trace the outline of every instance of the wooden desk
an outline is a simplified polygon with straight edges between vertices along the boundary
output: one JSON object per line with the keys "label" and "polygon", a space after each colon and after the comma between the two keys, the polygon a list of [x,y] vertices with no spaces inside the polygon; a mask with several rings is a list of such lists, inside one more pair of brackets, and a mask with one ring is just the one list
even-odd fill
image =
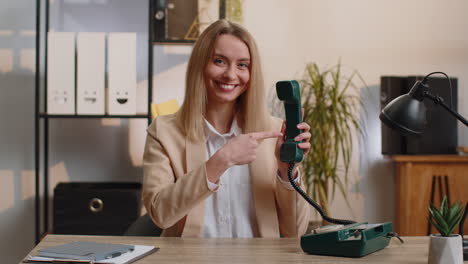
{"label": "wooden desk", "polygon": [[299,239],[282,238],[278,239],[264,239],[260,238],[248,239],[212,239],[178,238],[134,237],[79,236],[69,235],[48,235],[31,251],[32,256],[36,254],[38,249],[75,241],[86,241],[151,245],[158,246],[160,250],[136,262],[138,264],[188,263],[214,263],[218,264],[225,263],[266,263],[270,264],[279,263],[383,263],[427,263],[429,237],[404,237],[405,243],[401,245],[395,238],[387,248],[364,257],[355,259],[351,258],[332,257],[308,255],[303,252],[300,247]]}
{"label": "wooden desk", "polygon": [[[395,207],[396,211],[394,225],[396,232],[402,236],[424,236],[428,234],[428,218],[429,214],[428,209],[430,202],[433,176],[441,176],[443,190],[445,190],[445,185],[444,176],[447,176],[448,184],[450,191],[450,200],[452,203],[457,200],[463,203],[463,208],[468,199],[468,155],[398,155],[389,157],[396,163],[396,171],[395,180],[396,184]],[[436,183],[434,200],[437,206],[440,201],[440,193]],[[465,222],[464,230],[468,230],[468,221]],[[437,232],[432,226],[431,233]]]}

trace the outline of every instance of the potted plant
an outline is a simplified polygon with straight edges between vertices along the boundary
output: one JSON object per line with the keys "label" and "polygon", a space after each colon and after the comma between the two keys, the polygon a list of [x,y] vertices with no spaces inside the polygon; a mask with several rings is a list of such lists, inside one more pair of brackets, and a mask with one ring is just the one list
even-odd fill
{"label": "potted plant", "polygon": [[[363,106],[359,93],[359,87],[354,83],[355,79],[359,80],[362,88],[367,86],[358,72],[354,70],[348,74],[343,73],[342,65],[339,61],[338,64],[322,71],[316,63],[307,64],[303,76],[300,80],[302,105],[304,109],[303,120],[311,126],[312,137],[310,140],[311,148],[309,153],[302,162],[302,177],[304,177],[305,191],[316,201],[321,205],[327,215],[329,215],[329,204],[337,189],[341,192],[350,208],[346,190],[353,146],[353,136],[362,134],[363,125],[359,121],[359,107]],[[272,106],[274,115],[281,116],[283,109],[277,99]]]}
{"label": "potted plant", "polygon": [[429,215],[430,213],[429,221],[441,234],[430,234],[429,255],[428,264],[444,263],[463,264],[462,241],[462,237],[457,234],[453,234],[453,232],[462,219],[463,212],[461,203],[455,202],[451,207],[448,202],[445,196],[440,204],[440,208],[437,208],[434,204],[430,204],[429,209]]}

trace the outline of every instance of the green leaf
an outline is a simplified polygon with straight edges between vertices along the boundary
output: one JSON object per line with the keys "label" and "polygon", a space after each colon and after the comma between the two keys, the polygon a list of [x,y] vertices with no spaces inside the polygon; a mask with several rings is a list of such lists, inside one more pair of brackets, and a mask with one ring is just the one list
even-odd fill
{"label": "green leaf", "polygon": [[446,230],[438,224],[439,223],[431,219],[429,219],[432,225],[439,231],[442,236],[447,236],[446,233],[447,235],[447,230]]}
{"label": "green leaf", "polygon": [[452,220],[448,222],[448,227],[449,233],[453,233],[453,232],[456,227],[460,222],[462,218],[463,214],[461,211],[457,214],[459,215],[455,215],[453,219],[450,219]]}
{"label": "green leaf", "polygon": [[440,209],[443,216],[446,217],[448,212],[447,207],[447,201],[446,196],[444,196],[440,206]]}
{"label": "green leaf", "polygon": [[449,210],[448,219],[451,219],[457,216],[462,210],[461,204],[460,204],[456,202],[455,202]]}

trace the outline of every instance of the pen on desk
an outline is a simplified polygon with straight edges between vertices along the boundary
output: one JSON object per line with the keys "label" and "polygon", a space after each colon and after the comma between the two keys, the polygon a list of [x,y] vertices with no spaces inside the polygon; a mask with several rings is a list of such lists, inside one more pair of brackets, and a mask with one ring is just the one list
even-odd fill
{"label": "pen on desk", "polygon": [[[86,261],[88,260],[78,260],[82,262],[78,262],[74,260],[73,260],[69,262],[70,264],[73,263],[80,263],[97,264],[114,264],[114,262],[103,262],[107,260],[104,260],[96,261],[90,260]],[[62,264],[65,262],[55,262],[57,263],[52,263],[55,264]],[[58,259],[54,260],[57,261],[57,260]],[[60,261],[59,259],[58,261]]]}
{"label": "pen on desk", "polygon": [[111,262],[97,262],[90,260],[53,260],[53,261],[49,263],[54,264],[73,264],[77,263],[96,264],[114,264]]}
{"label": "pen on desk", "polygon": [[70,261],[66,260],[68,261],[56,260],[54,260],[49,263],[54,264],[68,264],[81,263],[94,264],[94,262],[92,261]]}
{"label": "pen on desk", "polygon": [[110,254],[105,257],[107,259],[109,259],[117,257],[122,255],[122,253],[120,252],[116,252],[111,254]]}
{"label": "pen on desk", "polygon": [[105,259],[109,259],[121,256],[121,255],[126,253],[131,252],[135,249],[131,248],[126,251],[120,252],[115,252],[110,254],[105,257]]}

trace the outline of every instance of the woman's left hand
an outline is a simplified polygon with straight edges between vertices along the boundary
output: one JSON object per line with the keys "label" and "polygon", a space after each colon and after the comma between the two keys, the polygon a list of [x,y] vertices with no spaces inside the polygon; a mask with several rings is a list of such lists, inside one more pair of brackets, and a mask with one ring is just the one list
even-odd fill
{"label": "woman's left hand", "polygon": [[[280,175],[283,180],[288,181],[288,177],[287,172],[288,174],[289,163],[281,161],[279,154],[281,146],[285,141],[286,129],[286,121],[283,121],[283,126],[282,124],[281,132],[284,136],[278,138],[276,146],[275,154],[277,159],[278,168]],[[304,151],[304,157],[309,152],[311,147],[310,142],[311,135],[310,131],[310,127],[307,123],[303,122],[299,124],[298,123],[297,128],[302,130],[302,133],[295,137],[294,140],[297,142],[303,141],[297,146]],[[294,178],[298,177],[294,174]],[[296,162],[295,166],[296,168],[297,164]]]}

